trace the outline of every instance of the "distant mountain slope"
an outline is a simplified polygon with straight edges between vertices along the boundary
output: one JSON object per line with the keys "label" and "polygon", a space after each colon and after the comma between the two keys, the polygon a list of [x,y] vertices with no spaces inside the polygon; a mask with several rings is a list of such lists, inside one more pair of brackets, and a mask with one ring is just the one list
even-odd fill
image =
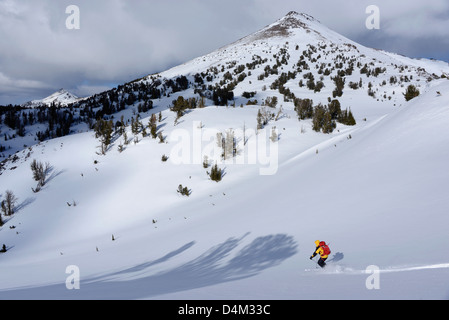
{"label": "distant mountain slope", "polygon": [[[411,83],[423,92],[434,80],[449,77],[449,63],[425,59],[414,59],[365,47],[331,30],[309,15],[302,13],[290,12],[284,17],[257,32],[208,54],[162,72],[120,85],[116,88],[81,99],[62,89],[47,98],[30,102],[24,106],[33,108],[54,104],[61,107],[57,111],[38,115],[32,110],[12,110],[13,114],[2,109],[0,115],[7,126],[2,132],[8,137],[0,145],[0,158],[6,158],[34,139],[40,141],[92,128],[93,123],[100,118],[108,119],[131,108],[136,112],[147,115],[156,107],[169,108],[173,106],[173,101],[181,96],[186,99],[202,100],[202,105],[230,105],[243,106],[249,104],[264,105],[275,97],[278,105],[286,109],[294,109],[299,99],[310,99],[316,104],[326,105],[333,99],[338,99],[343,110],[359,111],[359,117],[364,120],[366,108],[353,103],[352,98],[359,95],[379,102],[379,108],[399,106],[405,102],[402,94]],[[198,105],[191,100],[193,109]]]}
{"label": "distant mountain slope", "polygon": [[28,107],[50,106],[51,104],[55,104],[58,106],[66,106],[70,104],[74,103],[79,100],[79,98],[73,94],[69,92],[64,89],[60,89],[46,98],[38,100],[34,100],[26,103],[21,106]]}
{"label": "distant mountain slope", "polygon": [[[153,80],[157,77],[162,83],[157,87],[162,88],[166,80],[172,79],[182,75],[196,78],[189,78],[194,88],[199,90],[203,82],[212,86],[231,89],[241,87],[243,83],[249,88],[260,88],[260,82],[270,85],[283,73],[291,72],[296,84],[302,77],[296,78],[310,72],[315,76],[315,83],[321,75],[325,81],[337,75],[358,80],[362,78],[365,88],[370,79],[375,87],[380,85],[376,79],[378,75],[383,74],[397,78],[394,83],[395,86],[411,81],[415,75],[414,83],[418,81],[426,82],[433,79],[449,75],[449,64],[445,62],[419,59],[413,59],[380,50],[365,47],[331,30],[309,15],[291,12],[284,17],[257,32],[206,55],[161,73],[147,77],[146,80]],[[297,92],[312,93],[305,87],[289,86],[292,91]],[[237,75],[245,75],[245,81],[239,81]],[[389,80],[385,87],[390,87]],[[252,84],[248,85],[251,80]]]}

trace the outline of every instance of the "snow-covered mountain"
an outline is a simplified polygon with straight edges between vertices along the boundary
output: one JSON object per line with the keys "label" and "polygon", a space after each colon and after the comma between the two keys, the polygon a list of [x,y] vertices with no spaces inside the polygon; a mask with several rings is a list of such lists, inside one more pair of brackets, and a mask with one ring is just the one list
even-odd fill
{"label": "snow-covered mountain", "polygon": [[[338,34],[306,14],[292,12],[276,22],[232,44],[161,73],[154,74],[71,104],[74,121],[68,135],[31,144],[35,132],[41,132],[45,123],[29,124],[25,135],[1,143],[19,151],[3,161],[0,168],[1,200],[6,199],[8,189],[17,197],[14,215],[2,217],[4,225],[0,229],[0,246],[4,243],[7,251],[0,254],[0,299],[49,299],[444,299],[448,297],[449,262],[441,250],[449,245],[447,233],[449,198],[448,144],[449,130],[449,66],[445,62],[412,58],[364,47]],[[319,271],[310,259],[317,239],[328,241],[332,251],[327,268]],[[32,161],[48,163],[43,186],[33,179],[31,168]],[[224,171],[220,182],[210,180],[213,164]],[[403,97],[411,84],[420,94],[408,101]],[[346,122],[344,110],[352,111],[356,124]],[[380,287],[369,291],[371,280],[377,275]],[[112,120],[114,134],[108,135],[108,120]],[[80,289],[67,290],[76,283],[79,274]],[[101,115],[106,122],[88,123]]]}
{"label": "snow-covered mountain", "polygon": [[28,107],[32,107],[49,106],[53,104],[53,103],[58,106],[66,106],[75,102],[79,100],[79,98],[73,94],[62,88],[61,89],[55,92],[49,96],[43,99],[31,101],[24,104],[21,106]]}
{"label": "snow-covered mountain", "polygon": [[[188,75],[193,76],[199,73],[196,79],[200,83],[200,75],[205,79],[204,73],[220,81],[209,81],[214,85],[224,80],[225,85],[236,81],[235,94],[244,89],[259,89],[265,85],[269,86],[283,73],[291,72],[293,79],[288,79],[287,87],[296,92],[307,91],[297,88],[297,83],[309,72],[315,76],[314,82],[319,81],[321,76],[325,85],[329,83],[329,88],[335,87],[331,78],[339,74],[358,83],[361,77],[363,81],[363,88],[367,88],[368,82],[372,82],[375,89],[384,79],[388,80],[384,87],[389,88],[390,77],[394,77],[395,84],[411,81],[415,75],[415,82],[423,82],[448,75],[449,66],[448,62],[420,59],[413,59],[387,52],[362,46],[331,30],[312,17],[302,13],[291,12],[283,18],[257,32],[209,54],[157,75],[161,79],[169,79],[181,75]],[[239,81],[234,77],[230,81],[228,73],[233,75],[243,75],[245,80]],[[153,80],[156,75],[151,75],[146,79]]]}

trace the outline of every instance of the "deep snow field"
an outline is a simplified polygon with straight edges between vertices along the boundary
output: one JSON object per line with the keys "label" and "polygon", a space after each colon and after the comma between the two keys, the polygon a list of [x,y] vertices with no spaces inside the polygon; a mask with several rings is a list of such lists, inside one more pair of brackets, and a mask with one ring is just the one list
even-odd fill
{"label": "deep snow field", "polygon": [[[306,121],[300,123],[291,111],[275,123],[280,133],[279,142],[270,142],[266,132],[267,152],[278,149],[278,168],[274,175],[261,175],[260,170],[267,162],[252,164],[219,164],[226,172],[221,182],[210,181],[201,163],[178,164],[171,161],[176,130],[194,133],[199,120],[206,127],[225,131],[237,118],[250,124],[255,117],[257,107],[198,109],[183,117],[183,122],[173,127],[173,112],[163,111],[168,144],[160,144],[149,137],[129,146],[121,154],[114,148],[104,156],[96,155],[98,142],[90,131],[42,143],[33,147],[30,156],[2,174],[2,186],[13,186],[21,207],[2,228],[0,240],[11,248],[1,256],[1,298],[76,299],[313,299],[317,298],[358,299],[448,299],[449,264],[443,252],[447,246],[449,159],[449,121],[449,84],[444,81],[402,107],[393,108],[389,114],[366,117],[356,111],[358,124],[354,127],[339,126],[330,136],[314,132]],[[52,173],[44,189],[35,195],[30,188],[35,186],[29,166],[31,159],[51,160]],[[316,239],[329,241],[333,253],[327,270],[318,270],[309,259]],[[369,275],[364,271],[370,264],[380,267],[380,290],[367,290],[365,283]],[[80,290],[67,290],[65,281],[71,275],[65,270],[70,264],[80,267]],[[190,197],[182,197],[175,191],[180,183],[192,189]],[[162,154],[171,155],[167,162],[160,161]],[[211,145],[212,140],[201,142],[206,147]],[[67,206],[75,200],[76,206]]]}

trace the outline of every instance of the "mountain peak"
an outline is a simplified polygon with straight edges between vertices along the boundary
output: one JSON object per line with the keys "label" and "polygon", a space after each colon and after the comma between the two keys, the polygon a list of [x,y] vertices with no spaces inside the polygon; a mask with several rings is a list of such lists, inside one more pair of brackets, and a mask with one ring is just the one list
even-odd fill
{"label": "mountain peak", "polygon": [[79,98],[73,94],[69,92],[63,88],[62,88],[43,99],[39,100],[34,100],[26,103],[23,105],[28,107],[35,106],[42,106],[46,105],[48,106],[54,103],[66,106],[67,105],[71,103],[75,102],[80,99]]}
{"label": "mountain peak", "polygon": [[60,89],[54,93],[64,94],[69,92],[63,88]]}
{"label": "mountain peak", "polygon": [[295,11],[289,11],[286,15],[275,22],[267,26],[261,30],[250,36],[250,40],[257,40],[270,38],[277,37],[287,37],[291,35],[295,30],[302,30],[308,33],[312,32],[319,33],[314,29],[322,24],[318,20],[311,16],[307,14],[303,13],[299,13]]}
{"label": "mountain peak", "polygon": [[305,27],[312,22],[316,22],[319,23],[319,21],[313,17],[305,13],[299,13],[295,11],[290,11],[290,12],[276,22],[274,24],[282,25],[288,28],[303,28]]}
{"label": "mountain peak", "polygon": [[290,18],[294,18],[299,20],[301,19],[305,19],[311,21],[319,21],[313,17],[312,16],[305,13],[299,13],[295,11],[291,11],[285,15],[283,19]]}

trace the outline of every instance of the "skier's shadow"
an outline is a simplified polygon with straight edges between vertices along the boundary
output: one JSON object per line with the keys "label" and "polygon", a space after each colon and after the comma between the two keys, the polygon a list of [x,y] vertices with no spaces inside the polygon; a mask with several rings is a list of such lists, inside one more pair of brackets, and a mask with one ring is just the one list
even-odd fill
{"label": "skier's shadow", "polygon": [[341,252],[336,252],[338,253],[335,253],[333,257],[329,260],[327,261],[330,262],[337,262],[343,260],[344,256],[345,255]]}

